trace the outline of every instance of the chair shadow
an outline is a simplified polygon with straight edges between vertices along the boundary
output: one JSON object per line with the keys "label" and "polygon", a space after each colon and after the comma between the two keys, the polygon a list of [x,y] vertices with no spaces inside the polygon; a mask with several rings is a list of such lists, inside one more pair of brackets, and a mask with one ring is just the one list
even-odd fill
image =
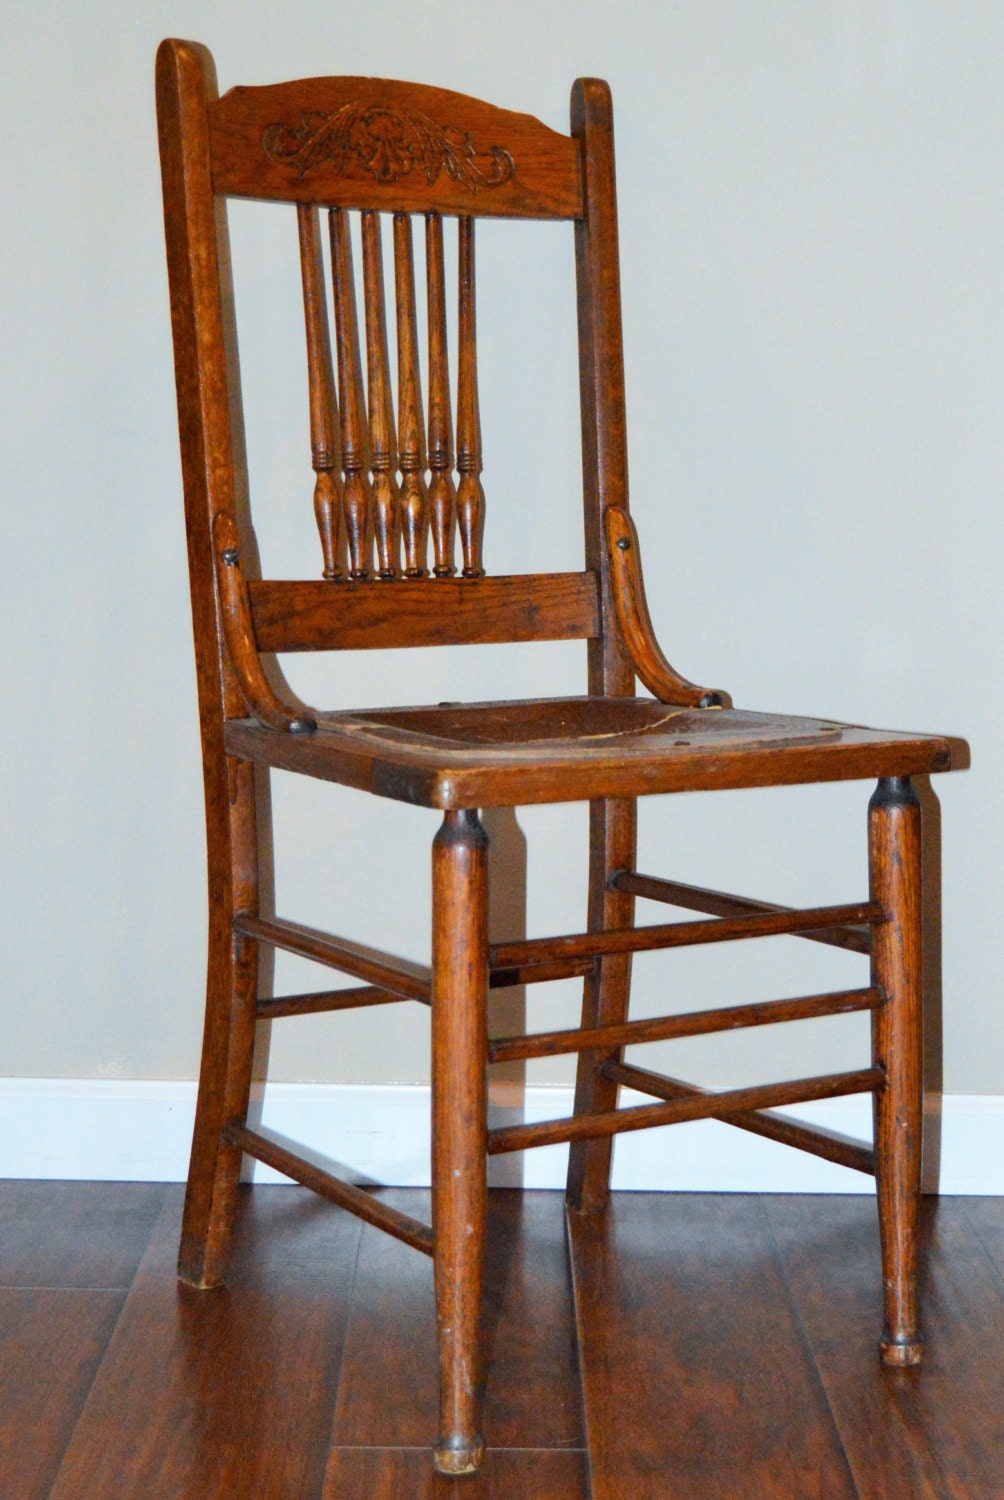
{"label": "chair shadow", "polygon": [[941,907],[942,887],[941,812],[939,800],[928,776],[919,776],[913,779],[922,814],[921,848],[922,868],[922,963],[924,1050],[923,1062],[924,1084],[924,1131],[922,1169],[922,1193],[938,1195],[942,1150],[943,1056],[943,1011]]}
{"label": "chair shadow", "polygon": [[[489,933],[491,941],[514,941],[526,938],[527,882],[527,841],[512,808],[486,808],[481,817],[490,842],[489,863]],[[491,1065],[489,1071],[488,1094],[488,1126],[493,1129],[524,1122],[526,1063],[518,1060]],[[489,1037],[497,1037],[522,1033],[526,1027],[526,986],[520,985],[489,991]],[[521,1188],[524,1180],[523,1153],[512,1153],[489,1158],[488,1181],[491,1188]]]}

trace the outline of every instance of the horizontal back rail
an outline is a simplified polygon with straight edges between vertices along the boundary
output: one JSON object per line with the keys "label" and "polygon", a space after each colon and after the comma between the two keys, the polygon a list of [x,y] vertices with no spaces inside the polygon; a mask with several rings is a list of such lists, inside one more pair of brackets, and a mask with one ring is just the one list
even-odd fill
{"label": "horizontal back rail", "polygon": [[551,575],[516,575],[473,579],[397,580],[385,583],[333,584],[322,581],[249,581],[256,642],[260,651],[285,652],[324,649],[354,649],[535,640],[588,639],[599,635],[598,587],[594,574],[588,572]]}
{"label": "horizontal back rail", "polygon": [[522,218],[575,219],[584,213],[580,145],[531,116],[504,110],[449,90],[374,78],[328,77],[262,87],[236,87],[208,106],[214,190],[223,195],[357,208]]}

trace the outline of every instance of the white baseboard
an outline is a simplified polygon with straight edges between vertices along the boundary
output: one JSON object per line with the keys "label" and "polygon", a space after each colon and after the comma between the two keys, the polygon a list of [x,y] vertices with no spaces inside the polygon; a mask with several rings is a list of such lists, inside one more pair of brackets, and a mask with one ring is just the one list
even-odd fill
{"label": "white baseboard", "polygon": [[[0,1178],[175,1181],[186,1177],[196,1086],[191,1082],[0,1079]],[[272,1084],[268,1087],[262,1122],[270,1131],[311,1146],[311,1154],[341,1164],[354,1178],[391,1185],[429,1184],[429,1090],[417,1085]],[[671,1191],[868,1192],[872,1187],[867,1177],[711,1120],[622,1135],[615,1144],[614,1186],[623,1189]],[[1004,1095],[948,1095],[941,1102],[941,1192],[949,1194],[1004,1195]],[[491,1161],[494,1182],[531,1188],[563,1187],[567,1146],[554,1146]],[[858,1138],[870,1136],[870,1100],[858,1096],[791,1108],[788,1113]],[[492,1123],[534,1122],[570,1113],[572,1090],[567,1088],[527,1087],[525,1109]],[[258,1164],[254,1179],[261,1182],[285,1180]],[[626,1090],[624,1102],[644,1102]]]}

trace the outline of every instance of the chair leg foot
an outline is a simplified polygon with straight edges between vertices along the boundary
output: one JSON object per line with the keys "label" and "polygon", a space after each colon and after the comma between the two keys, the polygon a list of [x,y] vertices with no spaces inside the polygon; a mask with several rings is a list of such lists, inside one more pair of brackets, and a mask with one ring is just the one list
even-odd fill
{"label": "chair leg foot", "polygon": [[921,1363],[924,1355],[925,1340],[919,1332],[914,1338],[901,1337],[895,1338],[885,1331],[879,1342],[879,1352],[882,1363],[891,1367],[907,1367]]}
{"label": "chair leg foot", "polygon": [[473,1440],[455,1438],[438,1440],[433,1449],[433,1460],[436,1471],[446,1476],[459,1476],[473,1474],[481,1467],[484,1455],[484,1445],[481,1436],[477,1435]]}

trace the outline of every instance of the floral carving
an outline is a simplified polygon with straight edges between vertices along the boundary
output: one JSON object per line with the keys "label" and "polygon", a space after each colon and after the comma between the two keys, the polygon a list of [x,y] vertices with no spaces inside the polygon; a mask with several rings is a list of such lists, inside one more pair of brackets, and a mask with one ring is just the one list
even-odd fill
{"label": "floral carving", "polygon": [[510,153],[496,144],[485,152],[477,151],[470,133],[449,126],[441,127],[420,112],[352,101],[333,113],[303,112],[299,126],[280,122],[267,126],[261,139],[264,152],[275,162],[295,167],[300,176],[325,163],[340,175],[354,164],[371,173],[380,183],[394,183],[416,171],[423,170],[431,186],[442,172],[471,191],[498,186],[512,179],[516,166]]}

